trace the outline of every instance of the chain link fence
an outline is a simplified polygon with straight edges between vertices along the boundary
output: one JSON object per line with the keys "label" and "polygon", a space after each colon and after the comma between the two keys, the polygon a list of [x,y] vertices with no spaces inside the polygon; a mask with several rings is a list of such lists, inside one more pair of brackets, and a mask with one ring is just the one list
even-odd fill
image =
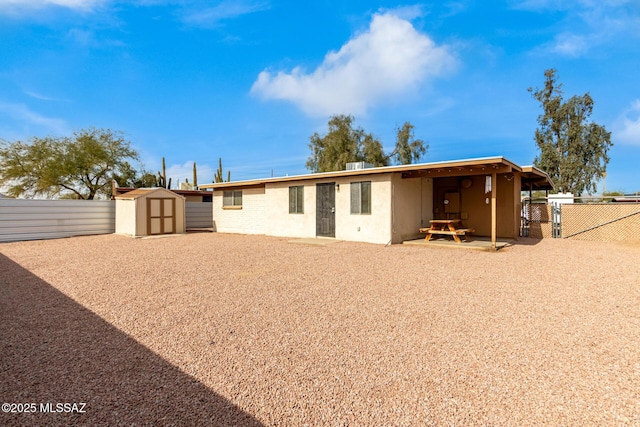
{"label": "chain link fence", "polygon": [[523,203],[520,236],[536,238],[563,238],[581,240],[606,241],[631,240],[640,240],[640,203],[614,203],[592,197],[574,198],[575,203],[568,203],[557,205],[548,202],[547,198],[533,199],[524,198]]}
{"label": "chain link fence", "polygon": [[587,203],[562,204],[561,236],[565,238],[581,240],[606,241],[629,240],[640,240],[640,204],[606,203],[599,204]]}

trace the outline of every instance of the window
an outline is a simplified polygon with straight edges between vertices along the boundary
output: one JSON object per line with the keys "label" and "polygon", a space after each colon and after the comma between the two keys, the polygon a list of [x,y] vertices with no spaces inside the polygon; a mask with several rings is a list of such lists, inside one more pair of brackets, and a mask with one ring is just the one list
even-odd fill
{"label": "window", "polygon": [[290,186],[289,189],[289,214],[296,213],[302,214],[304,209],[304,186]]}
{"label": "window", "polygon": [[232,191],[230,190],[228,191],[224,191],[223,196],[223,207],[232,208],[242,208],[242,190],[236,190]]}
{"label": "window", "polygon": [[371,214],[371,181],[364,181],[362,182],[353,182],[350,184],[351,192],[351,214]]}

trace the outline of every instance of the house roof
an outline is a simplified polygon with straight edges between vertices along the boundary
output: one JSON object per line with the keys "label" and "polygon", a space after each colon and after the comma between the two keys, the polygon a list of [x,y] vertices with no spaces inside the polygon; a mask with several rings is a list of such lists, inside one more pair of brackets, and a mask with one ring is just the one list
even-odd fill
{"label": "house roof", "polygon": [[141,188],[135,189],[119,195],[115,196],[115,199],[120,200],[134,200],[141,197],[149,195],[153,193],[168,193],[167,195],[175,197],[179,197],[184,199],[184,196],[177,194],[174,192],[161,187],[155,188]]}
{"label": "house roof", "polygon": [[[187,190],[167,189],[176,194],[183,196],[211,196],[212,192],[210,191],[191,190]],[[122,195],[127,194],[138,189],[130,187],[117,187],[113,186],[113,195],[112,199]],[[158,188],[163,188],[161,187],[156,187],[152,188],[146,188],[146,190]],[[144,188],[141,189],[145,190]]]}
{"label": "house roof", "polygon": [[[500,155],[499,157],[489,157],[417,164],[379,167],[354,170],[348,170],[280,177],[257,179],[241,181],[224,182],[200,185],[200,188],[222,189],[255,186],[263,186],[268,183],[275,183],[291,181],[313,180],[388,173],[402,173],[402,178],[423,177],[430,177],[434,178],[452,176],[484,175],[494,173],[520,172],[527,181],[535,183],[537,189],[553,189],[553,185],[548,175],[542,171],[532,166],[521,167]],[[529,189],[528,185],[523,185],[523,189]]]}
{"label": "house roof", "polygon": [[640,195],[632,196],[626,195],[624,196],[618,196],[614,197],[611,201],[613,202],[630,203],[640,203]]}
{"label": "house roof", "polygon": [[555,190],[555,187],[551,179],[547,173],[538,168],[534,166],[528,165],[530,166],[522,166],[522,190]]}

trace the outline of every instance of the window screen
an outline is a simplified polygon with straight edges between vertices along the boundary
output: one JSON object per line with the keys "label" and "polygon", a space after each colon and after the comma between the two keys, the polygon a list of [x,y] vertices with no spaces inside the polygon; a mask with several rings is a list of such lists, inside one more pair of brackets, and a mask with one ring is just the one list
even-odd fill
{"label": "window screen", "polygon": [[304,212],[304,186],[290,186],[289,189],[289,213],[300,213],[300,214]]}
{"label": "window screen", "polygon": [[362,182],[353,182],[350,184],[351,192],[351,214],[371,214],[371,181],[364,181]]}
{"label": "window screen", "polygon": [[223,206],[242,206],[242,190],[228,190],[223,192]]}

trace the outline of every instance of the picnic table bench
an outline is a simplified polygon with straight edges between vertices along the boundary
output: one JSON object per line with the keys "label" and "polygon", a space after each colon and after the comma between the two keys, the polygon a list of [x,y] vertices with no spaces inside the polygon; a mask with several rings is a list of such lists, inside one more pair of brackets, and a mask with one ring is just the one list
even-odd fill
{"label": "picnic table bench", "polygon": [[459,236],[464,236],[466,242],[468,233],[476,232],[474,228],[457,228],[455,227],[461,223],[461,219],[447,219],[445,220],[441,219],[439,220],[430,220],[431,227],[427,228],[420,228],[419,231],[427,234],[424,240],[429,241],[434,234],[443,235],[451,235],[457,243],[461,243],[461,240]]}

